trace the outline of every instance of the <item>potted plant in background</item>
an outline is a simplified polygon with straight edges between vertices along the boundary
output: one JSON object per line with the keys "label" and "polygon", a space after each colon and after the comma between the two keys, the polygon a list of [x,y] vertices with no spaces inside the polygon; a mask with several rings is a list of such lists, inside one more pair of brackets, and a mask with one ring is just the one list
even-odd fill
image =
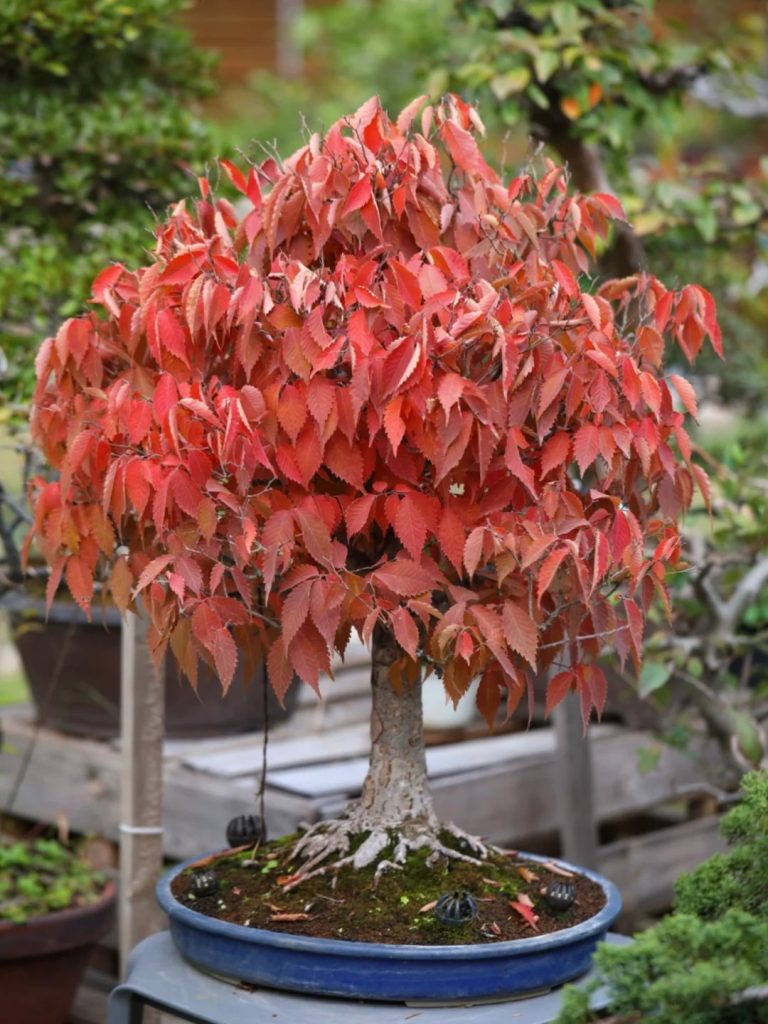
{"label": "potted plant in background", "polygon": [[[421,671],[437,673],[454,701],[479,677],[476,702],[490,725],[532,694],[546,672],[548,710],[575,691],[586,723],[605,701],[605,679],[595,660],[606,642],[639,663],[644,616],[655,594],[667,601],[666,568],[681,561],[677,519],[708,479],[696,463],[673,393],[695,414],[694,392],[681,376],[662,374],[665,335],[692,360],[707,337],[721,351],[712,298],[695,285],[674,293],[646,274],[587,289],[590,260],[622,209],[612,195],[569,196],[561,168],[503,183],[477,148],[478,115],[453,95],[434,108],[418,98],[391,122],[375,97],[282,163],[271,157],[245,174],[225,160],[222,167],[249,203],[242,217],[203,180],[194,212],[179,204],[160,228],[152,263],[136,272],[114,263],[96,278],[92,298],[103,312],[68,321],[40,348],[32,431],[60,478],[35,483],[35,537],[51,566],[51,593],[63,577],[83,610],[90,609],[96,579],[104,579],[121,610],[143,598],[156,659],[170,647],[194,685],[200,658],[229,686],[241,651],[266,658],[271,684],[282,698],[295,674],[314,688],[355,628],[372,648],[372,750],[361,798],[343,817],[313,826],[293,844],[238,852],[161,887],[179,947],[193,962],[246,980],[377,998],[500,996],[561,981],[582,971],[621,903],[609,882],[589,876],[601,890],[592,914],[580,889],[581,922],[566,928],[552,890],[574,872],[566,865],[518,862],[435,818],[425,771],[421,708]],[[377,936],[404,907],[411,946],[305,937],[324,916],[315,905],[336,899],[349,872],[352,892],[378,914]],[[225,874],[243,861],[267,888],[254,897]],[[191,896],[198,908],[246,910],[233,925],[190,909]],[[248,900],[269,910],[268,928],[254,928]],[[446,927],[432,933],[418,922],[434,909]],[[351,901],[341,938],[355,939]],[[296,895],[313,909],[285,908]],[[327,957],[340,957],[343,966],[329,973]]]}
{"label": "potted plant in background", "polygon": [[0,838],[0,989],[4,1020],[18,1024],[65,1024],[76,991],[92,948],[107,932],[113,923],[116,897],[116,886],[64,844],[55,839],[41,838],[29,840]]}

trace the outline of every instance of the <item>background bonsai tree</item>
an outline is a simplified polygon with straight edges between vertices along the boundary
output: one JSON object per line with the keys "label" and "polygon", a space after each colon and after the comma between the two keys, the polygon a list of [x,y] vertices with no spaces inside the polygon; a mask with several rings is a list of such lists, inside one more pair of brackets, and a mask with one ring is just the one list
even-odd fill
{"label": "background bonsai tree", "polygon": [[673,397],[695,413],[694,391],[681,376],[661,374],[665,336],[693,359],[707,335],[721,351],[712,298],[694,284],[674,293],[650,276],[634,276],[589,290],[589,262],[622,209],[611,195],[568,196],[562,170],[551,166],[539,181],[526,174],[505,185],[482,157],[472,132],[482,127],[474,110],[452,95],[436,108],[414,100],[393,123],[375,98],[281,163],[271,158],[243,173],[225,160],[223,167],[247,203],[242,217],[201,178],[202,198],[191,213],[181,202],[159,228],[153,260],[139,271],[111,265],[95,280],[92,297],[100,312],[67,321],[40,349],[32,431],[60,478],[35,485],[35,536],[51,567],[50,596],[63,576],[79,605],[88,610],[97,580],[105,581],[121,610],[144,598],[156,658],[170,645],[194,686],[199,657],[214,665],[226,690],[239,656],[266,655],[270,682],[281,697],[296,674],[313,688],[355,628],[372,648],[372,752],[362,796],[343,819],[312,828],[300,842],[301,878],[344,864],[387,866],[421,847],[438,856],[465,858],[484,853],[480,843],[447,839],[432,809],[425,768],[421,712],[420,669],[438,672],[454,701],[480,676],[477,704],[491,725],[502,703],[509,715],[548,670],[547,709],[577,691],[585,722],[605,701],[605,678],[594,660],[607,640],[625,657],[640,660],[644,615],[656,594],[666,603],[665,569],[681,559],[677,522],[696,486],[709,493]]}
{"label": "background bonsai tree", "polygon": [[[632,945],[618,949],[600,945],[596,955],[597,977],[589,990],[568,989],[557,1024],[582,1024],[603,1019],[606,1024],[633,1024],[640,1021],[669,1024],[684,1020],[688,1024],[764,1024],[768,1019],[768,988],[765,971],[765,950],[768,945],[768,774],[754,771],[742,778],[743,802],[724,817],[721,830],[732,846],[728,853],[714,855],[693,872],[678,878],[674,913],[636,937]],[[589,1009],[589,992],[608,983],[612,996],[608,1018]]]}

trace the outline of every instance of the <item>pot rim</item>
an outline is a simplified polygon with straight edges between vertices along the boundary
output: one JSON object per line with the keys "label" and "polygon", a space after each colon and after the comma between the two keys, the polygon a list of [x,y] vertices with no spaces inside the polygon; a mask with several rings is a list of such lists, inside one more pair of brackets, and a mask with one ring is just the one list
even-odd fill
{"label": "pot rim", "polygon": [[182,871],[206,858],[198,857],[175,866],[164,873],[158,882],[156,892],[158,902],[171,921],[192,929],[230,939],[236,938],[248,945],[257,947],[267,945],[274,948],[321,955],[361,958],[425,960],[434,957],[438,950],[442,959],[454,960],[482,960],[525,955],[556,949],[571,942],[579,942],[604,933],[618,916],[622,908],[622,900],[616,885],[598,873],[557,858],[521,852],[522,858],[538,863],[551,862],[588,878],[600,885],[606,896],[606,904],[599,912],[581,923],[543,935],[495,943],[448,945],[392,944],[311,937],[248,927],[210,917],[181,904],[171,892],[171,883]]}

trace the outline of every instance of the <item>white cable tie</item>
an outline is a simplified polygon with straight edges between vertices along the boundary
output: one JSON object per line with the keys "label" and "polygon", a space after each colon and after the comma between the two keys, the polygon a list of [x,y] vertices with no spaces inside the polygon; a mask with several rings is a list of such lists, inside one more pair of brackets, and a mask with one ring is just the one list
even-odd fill
{"label": "white cable tie", "polygon": [[119,832],[131,835],[162,835],[164,831],[163,827],[159,826],[136,826],[120,823],[119,826]]}

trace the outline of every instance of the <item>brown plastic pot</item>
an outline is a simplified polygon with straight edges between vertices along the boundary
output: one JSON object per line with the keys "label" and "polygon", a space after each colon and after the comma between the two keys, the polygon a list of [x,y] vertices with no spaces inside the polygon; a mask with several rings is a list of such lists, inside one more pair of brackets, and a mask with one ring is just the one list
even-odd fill
{"label": "brown plastic pot", "polygon": [[[2,601],[9,613],[14,642],[19,653],[37,711],[38,720],[45,725],[68,734],[104,739],[117,737],[120,727],[120,655],[121,617],[115,608],[95,609],[92,622],[71,601],[55,600],[47,617],[42,600],[14,593]],[[264,724],[264,688],[267,684],[263,663],[246,682],[241,662],[226,696],[218,679],[205,665],[200,666],[197,694],[180,671],[171,654],[166,660],[165,711],[166,737],[171,738],[201,738],[263,730]],[[267,712],[270,726],[286,718],[295,705],[299,690],[295,682],[286,693],[286,707],[281,707],[270,687],[267,693]]]}
{"label": "brown plastic pot", "polygon": [[24,924],[0,923],[0,1017],[9,1024],[64,1024],[93,947],[110,930],[114,917],[116,886],[110,883],[99,902],[88,906],[69,909],[34,919]]}

